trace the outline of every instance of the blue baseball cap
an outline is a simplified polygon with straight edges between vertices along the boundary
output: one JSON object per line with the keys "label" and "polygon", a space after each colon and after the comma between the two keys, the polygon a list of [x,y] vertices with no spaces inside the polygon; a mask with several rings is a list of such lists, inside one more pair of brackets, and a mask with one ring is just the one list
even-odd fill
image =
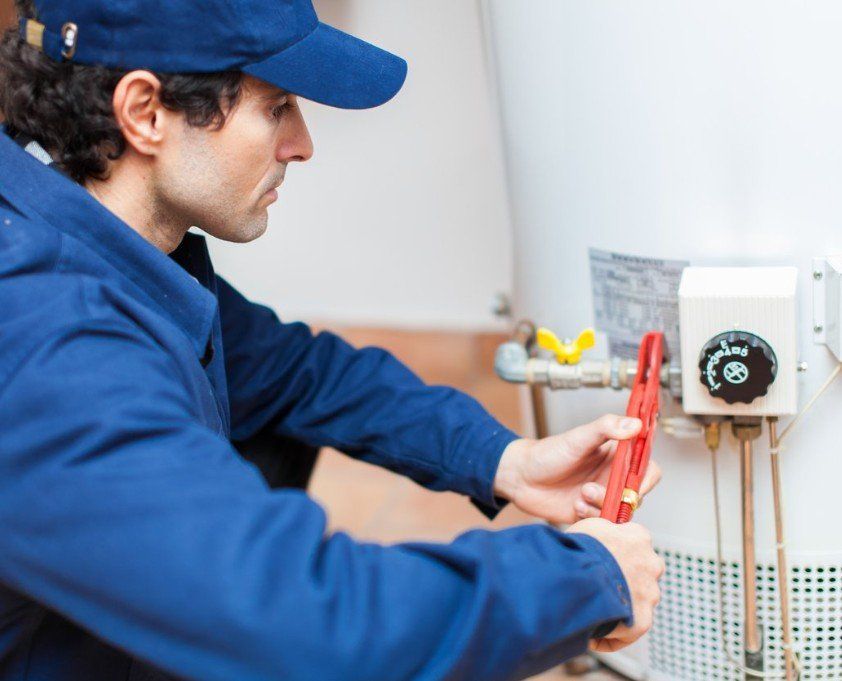
{"label": "blue baseball cap", "polygon": [[310,0],[34,0],[38,16],[20,18],[21,37],[54,60],[124,69],[147,69],[163,73],[205,73],[238,70],[294,94],[330,106],[352,109],[370,108],[386,102],[397,93],[406,78],[407,66],[403,59],[362,40],[320,22]]}

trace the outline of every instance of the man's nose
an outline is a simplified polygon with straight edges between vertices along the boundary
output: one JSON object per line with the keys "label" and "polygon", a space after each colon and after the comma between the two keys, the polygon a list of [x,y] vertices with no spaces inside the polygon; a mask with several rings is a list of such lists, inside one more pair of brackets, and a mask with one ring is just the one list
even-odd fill
{"label": "man's nose", "polygon": [[296,107],[290,112],[289,125],[281,136],[277,152],[277,160],[281,162],[291,162],[296,161],[301,162],[309,160],[313,154],[313,144],[306,124],[300,109]]}

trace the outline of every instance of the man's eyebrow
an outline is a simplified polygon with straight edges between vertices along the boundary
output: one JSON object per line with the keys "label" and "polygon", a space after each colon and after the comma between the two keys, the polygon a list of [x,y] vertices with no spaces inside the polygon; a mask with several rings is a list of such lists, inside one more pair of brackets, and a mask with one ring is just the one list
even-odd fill
{"label": "man's eyebrow", "polygon": [[278,89],[266,94],[262,95],[261,98],[264,101],[272,101],[279,100],[289,95],[288,91]]}

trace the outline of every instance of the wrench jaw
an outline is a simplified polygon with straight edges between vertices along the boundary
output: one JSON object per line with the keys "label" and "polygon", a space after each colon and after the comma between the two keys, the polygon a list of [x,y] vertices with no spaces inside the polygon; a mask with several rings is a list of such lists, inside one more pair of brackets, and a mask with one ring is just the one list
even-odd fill
{"label": "wrench jaw", "polygon": [[664,338],[662,332],[652,331],[643,336],[638,355],[638,368],[633,384],[626,415],[640,419],[642,423],[641,431],[633,438],[619,442],[612,465],[601,516],[616,523],[629,522],[640,502],[640,487],[649,462],[660,406],[660,392],[661,372],[664,359]]}

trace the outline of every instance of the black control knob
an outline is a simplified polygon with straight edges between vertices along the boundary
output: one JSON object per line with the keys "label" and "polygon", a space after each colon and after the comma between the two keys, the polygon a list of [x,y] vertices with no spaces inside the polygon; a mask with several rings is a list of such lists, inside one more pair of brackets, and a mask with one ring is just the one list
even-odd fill
{"label": "black control knob", "polygon": [[710,339],[702,349],[699,360],[700,380],[712,396],[720,398],[729,404],[740,403],[750,403],[755,399],[766,394],[777,373],[777,361],[775,353],[769,344],[757,335],[742,331],[732,331],[719,334]]}

